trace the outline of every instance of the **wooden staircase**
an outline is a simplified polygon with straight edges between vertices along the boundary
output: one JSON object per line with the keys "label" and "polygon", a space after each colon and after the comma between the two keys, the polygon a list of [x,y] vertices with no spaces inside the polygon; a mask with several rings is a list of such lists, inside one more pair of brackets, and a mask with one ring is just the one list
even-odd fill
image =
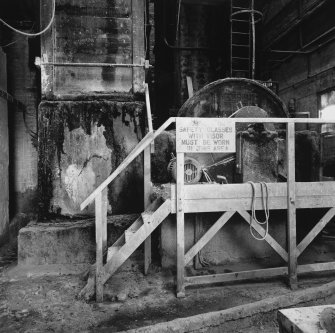
{"label": "wooden staircase", "polygon": [[165,200],[161,198],[157,198],[141,215],[124,233],[112,246],[108,248],[107,255],[107,261],[103,271],[103,283],[105,283],[118,269],[152,233],[171,212],[171,203],[170,199]]}
{"label": "wooden staircase", "polygon": [[[153,201],[134,223],[130,226],[112,246],[104,250],[105,265],[103,265],[99,271],[99,274],[96,274],[96,264],[93,265],[86,285],[79,295],[79,297],[88,301],[93,298],[96,291],[96,286],[100,286],[103,292],[103,286],[107,281],[126,261],[165,219],[171,212],[171,199],[164,199],[160,197]],[[104,294],[101,292],[99,296],[100,300]]]}

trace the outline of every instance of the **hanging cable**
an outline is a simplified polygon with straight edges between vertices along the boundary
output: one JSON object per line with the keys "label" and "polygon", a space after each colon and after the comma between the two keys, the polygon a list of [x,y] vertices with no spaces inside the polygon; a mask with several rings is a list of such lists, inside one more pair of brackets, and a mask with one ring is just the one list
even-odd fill
{"label": "hanging cable", "polygon": [[178,3],[177,13],[176,18],[176,27],[175,42],[177,42],[179,33],[180,21],[181,4],[181,1],[183,0],[179,0]]}
{"label": "hanging cable", "polygon": [[[249,181],[248,183],[251,184],[252,190],[252,197],[251,210],[252,212],[250,224],[250,232],[253,237],[257,240],[261,241],[265,239],[268,235],[269,225],[269,219],[270,215],[269,208],[269,198],[268,187],[266,183],[264,182],[260,182],[261,192],[262,198],[263,208],[265,212],[265,221],[259,221],[256,216],[255,202],[256,200],[256,186],[254,182]],[[265,233],[263,237],[259,237],[253,233],[253,222],[254,221],[261,226],[261,225],[265,225]],[[264,193],[264,188],[265,190],[266,193]]]}
{"label": "hanging cable", "polygon": [[53,8],[52,12],[52,16],[49,23],[48,24],[43,30],[37,33],[27,33],[19,30],[13,27],[6,22],[2,19],[0,17],[0,22],[7,27],[17,33],[22,35],[30,37],[34,37],[39,36],[46,32],[51,26],[53,23],[55,16],[55,11],[56,5],[55,1],[57,0],[52,0]]}

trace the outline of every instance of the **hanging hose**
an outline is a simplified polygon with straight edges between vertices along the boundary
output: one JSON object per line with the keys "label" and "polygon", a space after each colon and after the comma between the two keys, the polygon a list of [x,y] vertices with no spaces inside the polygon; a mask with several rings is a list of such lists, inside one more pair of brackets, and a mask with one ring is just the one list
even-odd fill
{"label": "hanging hose", "polygon": [[[268,235],[269,225],[269,218],[270,214],[269,209],[269,198],[268,187],[266,183],[264,182],[260,182],[261,192],[262,198],[263,208],[265,212],[265,221],[262,222],[257,219],[256,214],[255,204],[256,198],[256,186],[254,182],[249,181],[248,183],[251,184],[252,188],[252,197],[251,210],[252,212],[250,224],[250,232],[253,237],[255,239],[260,241],[265,240]],[[253,221],[254,221],[261,226],[265,224],[265,233],[263,237],[258,237],[258,236],[254,234],[252,224],[253,226]],[[266,193],[264,196],[264,188]]]}
{"label": "hanging hose", "polygon": [[55,0],[52,0],[52,16],[48,24],[43,30],[36,33],[27,33],[19,30],[15,28],[2,19],[0,17],[0,22],[8,28],[19,34],[29,37],[34,37],[39,36],[46,32],[51,26],[52,25],[55,18],[56,5]]}

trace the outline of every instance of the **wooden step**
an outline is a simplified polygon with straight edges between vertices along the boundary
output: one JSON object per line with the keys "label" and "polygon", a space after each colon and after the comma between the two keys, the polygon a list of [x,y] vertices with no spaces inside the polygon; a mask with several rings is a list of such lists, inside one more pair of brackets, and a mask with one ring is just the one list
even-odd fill
{"label": "wooden step", "polygon": [[152,215],[150,223],[144,223],[142,227],[141,226],[132,238],[130,242],[126,242],[121,248],[113,249],[115,255],[108,256],[107,262],[103,269],[103,278],[104,284],[108,279],[130,256],[147,238],[160,224],[171,212],[171,200],[167,199],[166,201],[157,199],[156,201],[162,203]]}
{"label": "wooden step", "polygon": [[150,224],[152,219],[152,217],[154,213],[155,212],[151,212],[149,211],[147,212],[143,212],[141,215],[142,219],[144,224]]}
{"label": "wooden step", "polygon": [[115,256],[119,251],[122,247],[123,246],[112,246],[108,248],[107,257],[107,262],[111,260],[113,256]]}
{"label": "wooden step", "polygon": [[124,233],[125,237],[125,242],[127,242],[131,241],[132,236],[142,227],[143,223],[142,217],[141,216],[127,229],[126,229]]}

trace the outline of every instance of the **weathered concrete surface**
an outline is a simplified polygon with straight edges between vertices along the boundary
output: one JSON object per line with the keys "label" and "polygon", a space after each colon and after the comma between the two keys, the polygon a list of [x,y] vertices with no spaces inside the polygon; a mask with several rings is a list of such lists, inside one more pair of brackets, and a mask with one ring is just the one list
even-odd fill
{"label": "weathered concrete surface", "polygon": [[[0,196],[0,238],[4,235],[7,230],[9,222],[9,193],[8,174],[9,154],[8,131],[8,114],[7,103],[2,97],[0,100],[0,189],[1,187]],[[0,50],[0,89],[6,91],[7,89],[6,55]]]}
{"label": "weathered concrete surface", "polygon": [[[60,63],[88,63],[131,64],[137,62],[133,57],[133,49],[139,45],[144,46],[144,34],[134,35],[133,31],[136,19],[143,19],[144,11],[132,13],[132,0],[116,0],[112,1],[98,0],[93,0],[88,3],[82,0],[57,0],[55,20],[52,28],[43,35],[41,41],[41,54],[43,59]],[[88,95],[109,94],[113,92],[119,92],[130,93],[133,88],[133,77],[137,71],[130,67],[83,66],[42,66],[41,70],[42,78],[42,97],[49,99],[58,98],[69,99]],[[52,9],[51,3],[44,3],[41,7],[41,23],[44,27],[48,22]],[[140,57],[145,58],[144,50]],[[140,69],[144,76],[144,67]],[[57,46],[55,50],[52,39]],[[143,32],[144,24],[140,28]]]}
{"label": "weathered concrete surface", "polygon": [[[18,263],[21,267],[25,266],[27,267],[45,265],[52,269],[54,269],[69,273],[78,273],[78,264],[80,268],[90,264],[95,260],[95,242],[94,219],[89,220],[75,221],[58,221],[50,223],[40,223],[32,222],[26,227],[20,230],[18,238]],[[116,215],[108,218],[108,245],[111,245],[130,224],[136,220],[138,214],[132,214],[128,215]],[[66,265],[62,270],[58,265]]]}
{"label": "weathered concrete surface", "polygon": [[[110,175],[140,141],[143,134],[143,113],[144,104],[139,102],[90,101],[82,102],[44,102],[40,103],[39,126],[39,188],[41,215],[45,216],[51,213],[71,216],[76,215],[94,215],[94,203],[87,207],[84,211],[80,211],[80,203]],[[143,207],[143,173],[142,157],[140,155],[109,187],[108,192],[109,204],[114,214],[140,212]]]}
{"label": "weathered concrete surface", "polygon": [[328,298],[327,303],[330,304],[334,301],[335,286],[335,282],[331,282],[318,287],[293,292],[287,295],[283,295],[269,298],[259,301],[230,308],[226,310],[206,313],[190,317],[177,319],[167,322],[126,331],[128,333],[151,333],[194,332],[208,332],[212,333],[229,332],[233,332],[238,328],[243,328],[243,321],[246,320],[250,324],[256,316],[264,316],[275,312],[280,309],[308,303]]}
{"label": "weathered concrete surface", "polygon": [[24,36],[17,35],[16,33],[10,33],[10,38],[16,41],[12,46],[6,49],[7,56],[8,80],[8,92],[24,105],[25,114],[23,114],[23,109],[18,107],[12,103],[9,104],[9,126],[10,156],[11,164],[9,172],[10,174],[10,210],[11,216],[17,213],[29,213],[36,212],[38,207],[37,202],[38,197],[37,192],[38,175],[37,168],[38,159],[37,148],[37,111],[40,91],[38,78],[39,74],[38,68],[33,65],[34,55],[37,55],[39,51],[39,45],[37,41]]}

